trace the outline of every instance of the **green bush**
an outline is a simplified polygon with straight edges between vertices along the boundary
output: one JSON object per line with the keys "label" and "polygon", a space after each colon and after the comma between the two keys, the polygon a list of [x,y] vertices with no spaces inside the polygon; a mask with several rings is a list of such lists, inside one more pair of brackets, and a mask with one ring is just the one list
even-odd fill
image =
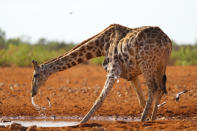
{"label": "green bush", "polygon": [[94,58],[90,60],[90,64],[102,65],[103,61],[104,63],[104,58],[106,57],[103,56],[101,57]]}
{"label": "green bush", "polygon": [[[20,39],[8,39],[6,45],[4,48],[0,49],[0,66],[11,66],[11,65],[24,67],[25,66],[30,66],[33,64],[31,63],[32,59],[38,60],[37,61],[40,63],[42,63],[48,60],[56,57],[63,54],[64,53],[72,47],[75,45],[71,44],[61,44],[58,43],[54,44],[37,44],[31,44],[22,42]],[[59,47],[60,45],[61,47],[61,48]],[[69,48],[64,48],[67,47]]]}
{"label": "green bush", "polygon": [[171,55],[171,59],[175,61],[175,63],[173,64],[178,65],[197,65],[197,48],[196,48],[193,46],[182,46],[177,50],[173,50]]}
{"label": "green bush", "polygon": [[[74,43],[69,43],[54,41],[48,41],[44,38],[42,38],[37,42],[33,44],[31,44],[28,42],[23,42],[20,38],[16,38],[6,39],[6,33],[0,29],[0,66],[13,66],[11,65],[20,66],[30,66],[33,64],[31,63],[32,59],[36,60],[40,63],[42,63],[58,56],[63,54],[68,51],[74,47]],[[180,45],[176,44],[173,40],[173,48],[172,53],[170,57],[169,64],[172,65],[197,65],[197,43],[194,45]],[[103,61],[104,61],[104,57],[100,57],[92,59],[88,62],[91,64],[102,65]]]}

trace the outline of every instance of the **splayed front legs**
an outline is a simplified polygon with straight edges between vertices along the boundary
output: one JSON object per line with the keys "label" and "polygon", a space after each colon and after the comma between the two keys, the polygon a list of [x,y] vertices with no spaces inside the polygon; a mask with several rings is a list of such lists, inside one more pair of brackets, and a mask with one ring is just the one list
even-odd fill
{"label": "splayed front legs", "polygon": [[95,111],[99,108],[106,97],[113,86],[113,85],[115,81],[115,79],[111,77],[108,77],[106,81],[103,89],[101,93],[100,92],[100,96],[99,96],[90,110],[80,122],[81,123],[86,123],[90,118]]}

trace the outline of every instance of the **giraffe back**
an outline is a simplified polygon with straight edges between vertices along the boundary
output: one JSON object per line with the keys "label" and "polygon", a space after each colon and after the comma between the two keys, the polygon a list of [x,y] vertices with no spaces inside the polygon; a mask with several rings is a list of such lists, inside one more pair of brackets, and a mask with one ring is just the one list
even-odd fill
{"label": "giraffe back", "polygon": [[[158,27],[147,26],[143,26],[145,27],[135,28],[130,30],[125,37],[122,38],[118,43],[111,46],[111,51],[110,49],[108,54],[112,54],[107,57],[114,60],[113,61],[114,68],[120,68],[121,70],[120,76],[128,80],[131,80],[142,73],[146,70],[156,70],[161,69],[162,71],[160,72],[165,72],[165,68],[167,64],[167,61],[171,52],[172,45],[170,40],[166,34]],[[109,63],[105,64],[106,65]]]}

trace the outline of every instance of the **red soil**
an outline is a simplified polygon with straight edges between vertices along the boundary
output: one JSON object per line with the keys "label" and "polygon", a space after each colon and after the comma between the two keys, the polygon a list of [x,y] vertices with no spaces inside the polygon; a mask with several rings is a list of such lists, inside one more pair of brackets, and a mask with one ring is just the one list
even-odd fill
{"label": "red soil", "polygon": [[[163,119],[165,120],[159,120],[148,122],[129,122],[115,121],[111,122],[103,121],[91,121],[79,127],[48,128],[37,128],[40,130],[57,130],[55,129],[64,130],[74,130],[78,129],[85,130],[102,130],[106,129],[111,130],[124,130],[128,129],[141,130],[154,130],[152,129],[159,130],[163,129],[168,130],[196,130],[197,128],[197,66],[181,67],[175,66],[167,67],[167,86],[168,94],[162,98],[161,102],[166,102],[166,104],[160,108],[159,107],[157,118]],[[38,94],[35,99],[36,104],[44,106],[48,106],[47,97],[51,100],[52,107],[44,112],[47,116],[55,115],[58,116],[84,116],[89,110],[101,91],[106,78],[106,73],[102,67],[96,66],[81,65],[65,71],[57,73],[51,76],[43,87],[40,89]],[[16,68],[12,67],[6,68],[0,67],[0,112],[1,116],[38,116],[40,115],[32,105],[31,102],[31,81],[33,69],[31,68]],[[130,87],[130,83],[123,79],[120,79],[120,83],[116,83],[99,110],[93,115],[98,116],[123,116],[140,117],[142,110],[139,105],[134,90]],[[142,75],[140,78],[142,89],[147,99],[147,88]],[[178,102],[175,101],[175,95],[185,89],[189,91],[182,95]],[[2,130],[9,129],[1,127]]]}

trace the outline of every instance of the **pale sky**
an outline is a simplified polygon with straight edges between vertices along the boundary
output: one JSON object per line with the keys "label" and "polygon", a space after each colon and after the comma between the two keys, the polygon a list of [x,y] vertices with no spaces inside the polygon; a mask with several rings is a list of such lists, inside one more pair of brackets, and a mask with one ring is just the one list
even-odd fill
{"label": "pale sky", "polygon": [[7,38],[14,37],[21,37],[25,36],[25,39],[30,38],[31,41],[34,42],[43,37],[49,40],[54,40],[70,42],[71,41],[76,42],[80,42],[98,33],[111,24],[115,23],[130,27],[132,28],[147,25],[160,26],[165,33],[172,39],[179,43],[193,43],[197,41],[197,0],[0,0],[0,28],[4,30],[6,33]]}

